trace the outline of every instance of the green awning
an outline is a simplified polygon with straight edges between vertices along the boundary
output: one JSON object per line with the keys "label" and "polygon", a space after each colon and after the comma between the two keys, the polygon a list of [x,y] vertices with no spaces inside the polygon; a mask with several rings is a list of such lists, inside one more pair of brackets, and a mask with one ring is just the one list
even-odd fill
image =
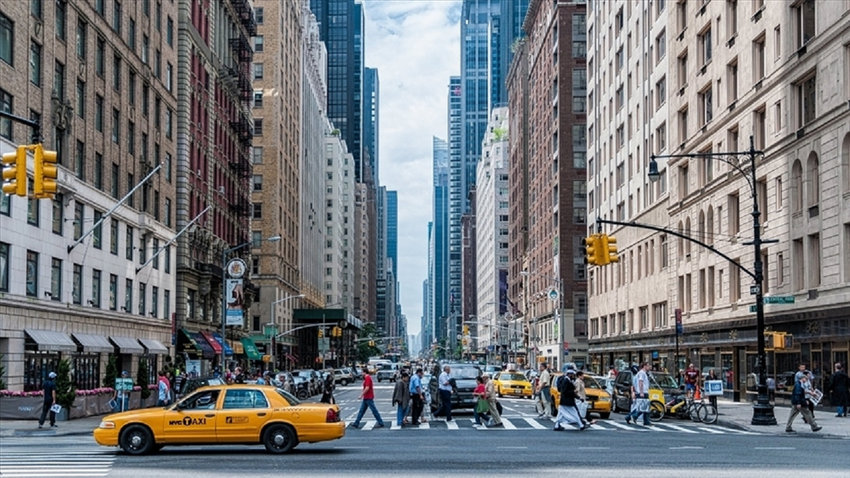
{"label": "green awning", "polygon": [[259,351],[254,342],[249,338],[246,337],[241,339],[241,341],[244,347],[244,352],[246,356],[249,360],[263,360],[263,355]]}

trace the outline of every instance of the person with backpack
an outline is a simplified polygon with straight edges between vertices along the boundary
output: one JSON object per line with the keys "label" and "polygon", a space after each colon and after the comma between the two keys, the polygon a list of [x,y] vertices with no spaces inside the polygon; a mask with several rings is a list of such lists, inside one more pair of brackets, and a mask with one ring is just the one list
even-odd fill
{"label": "person with backpack", "polygon": [[560,399],[558,409],[558,414],[555,420],[554,431],[565,431],[564,425],[574,425],[578,426],[580,430],[584,430],[586,427],[580,418],[576,400],[576,389],[573,381],[577,372],[573,369],[568,369],[564,375],[558,377],[556,384],[558,390],[560,394]]}

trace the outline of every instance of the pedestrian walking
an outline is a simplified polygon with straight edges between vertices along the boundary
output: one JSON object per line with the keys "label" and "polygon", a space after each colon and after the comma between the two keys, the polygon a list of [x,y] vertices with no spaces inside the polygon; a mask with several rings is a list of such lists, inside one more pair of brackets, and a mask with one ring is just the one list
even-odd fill
{"label": "pedestrian walking", "polygon": [[829,389],[832,393],[832,404],[836,406],[836,417],[846,417],[848,409],[850,406],[850,378],[844,369],[841,363],[835,363],[835,371],[832,376],[830,382]]}
{"label": "pedestrian walking", "polygon": [[486,397],[486,388],[484,382],[483,375],[476,378],[477,385],[473,392],[473,396],[476,400],[476,405],[473,409],[474,421],[474,426],[478,427],[483,426],[481,418],[485,418],[485,421],[489,421],[489,403]]}
{"label": "pedestrian walking", "polygon": [[407,424],[406,416],[410,408],[410,401],[411,397],[410,388],[410,378],[407,372],[402,372],[401,379],[396,382],[392,399],[392,405],[397,407],[397,419],[396,423],[400,426]]}
{"label": "pedestrian walking", "polygon": [[579,415],[585,427],[595,424],[596,420],[588,421],[588,407],[586,393],[586,389],[584,381],[585,380],[583,372],[580,370],[576,372],[576,378],[574,382],[576,389],[577,403],[577,407],[579,411]]}
{"label": "pedestrian walking", "polygon": [[576,373],[574,369],[569,369],[559,378],[556,384],[560,395],[557,418],[555,420],[554,431],[565,431],[564,425],[574,425],[578,426],[580,430],[584,430],[585,427],[580,417],[576,402],[575,384],[573,382]]}
{"label": "pedestrian walking", "polygon": [[449,365],[444,365],[442,374],[441,372],[438,379],[438,389],[440,397],[440,408],[435,415],[438,416],[444,416],[446,421],[448,422],[452,420],[451,411],[451,397],[453,389],[451,382],[451,369]]}
{"label": "pedestrian walking", "polygon": [[157,385],[158,393],[157,407],[163,407],[167,406],[170,402],[170,384],[166,376],[165,370],[158,373],[158,381]]}
{"label": "pedestrian walking", "polygon": [[643,415],[643,426],[651,426],[649,418],[650,405],[649,394],[649,380],[647,372],[649,369],[649,364],[644,362],[634,377],[632,387],[632,398],[634,405],[633,409],[630,414],[626,417],[626,422],[630,423],[631,419],[634,419],[636,424],[639,417]]}
{"label": "pedestrian walking", "polygon": [[56,428],[56,413],[51,409],[56,403],[56,385],[55,380],[57,376],[55,372],[50,372],[47,379],[43,383],[42,387],[43,393],[43,404],[41,416],[40,416],[38,428],[42,428],[49,413],[50,428]]}
{"label": "pedestrian walking", "polygon": [[793,433],[792,425],[794,420],[798,414],[802,414],[806,422],[810,425],[813,432],[819,431],[822,427],[818,426],[816,420],[807,407],[808,397],[811,393],[811,389],[805,386],[808,381],[808,376],[804,374],[795,385],[792,393],[791,400],[792,405],[791,410],[786,426],[786,432]]}
{"label": "pedestrian walking", "polygon": [[421,417],[423,412],[424,406],[425,395],[422,384],[423,370],[422,368],[417,368],[415,373],[411,379],[408,386],[409,395],[412,400],[412,414],[411,425],[419,425]]}
{"label": "pedestrian walking", "polygon": [[363,370],[364,378],[362,392],[358,398],[362,400],[358,414],[352,426],[356,428],[360,428],[360,422],[368,406],[368,408],[376,419],[377,423],[374,428],[384,428],[384,423],[374,403],[374,389],[372,379],[364,365]]}
{"label": "pedestrian walking", "polygon": [[537,398],[536,406],[538,414],[538,419],[544,418],[551,411],[551,391],[550,386],[551,376],[546,363],[542,363],[539,365],[540,373],[538,377],[536,390]]}
{"label": "pedestrian walking", "polygon": [[485,373],[482,377],[485,388],[485,397],[487,400],[489,410],[490,418],[488,421],[488,426],[495,427],[503,427],[503,425],[498,408],[497,396],[494,383],[490,378],[489,374]]}

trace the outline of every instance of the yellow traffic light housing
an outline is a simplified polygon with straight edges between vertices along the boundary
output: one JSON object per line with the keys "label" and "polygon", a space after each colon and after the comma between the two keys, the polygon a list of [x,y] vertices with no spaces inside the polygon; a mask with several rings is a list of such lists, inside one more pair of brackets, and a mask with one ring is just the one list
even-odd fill
{"label": "yellow traffic light housing", "polygon": [[56,151],[44,150],[42,143],[35,145],[34,162],[34,193],[37,198],[52,198],[58,189],[56,180],[58,176],[58,169],[56,166],[58,156]]}
{"label": "yellow traffic light housing", "polygon": [[15,195],[23,197],[27,197],[27,173],[26,168],[27,150],[27,146],[18,146],[15,152],[6,153],[2,155],[2,177],[3,179],[2,192],[8,195]]}
{"label": "yellow traffic light housing", "polygon": [[469,335],[469,326],[467,325],[463,325],[463,335]]}
{"label": "yellow traffic light housing", "polygon": [[585,247],[586,255],[586,263],[590,265],[601,265],[598,261],[598,245],[597,243],[598,239],[598,235],[592,235],[585,239],[586,249]]}
{"label": "yellow traffic light housing", "polygon": [[323,338],[324,336],[324,330],[320,328],[319,330],[318,328],[318,336],[319,338]]}
{"label": "yellow traffic light housing", "polygon": [[619,262],[618,249],[616,243],[617,242],[615,237],[606,235],[601,235],[601,239],[603,252],[604,263],[607,264],[614,262]]}

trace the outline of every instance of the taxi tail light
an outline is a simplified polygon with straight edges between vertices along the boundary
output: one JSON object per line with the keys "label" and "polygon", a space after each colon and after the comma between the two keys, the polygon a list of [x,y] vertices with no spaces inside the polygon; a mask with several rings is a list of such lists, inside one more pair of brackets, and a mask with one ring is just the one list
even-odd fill
{"label": "taxi tail light", "polygon": [[327,423],[331,423],[340,422],[339,411],[332,408],[330,408],[327,410],[326,417],[326,421]]}

